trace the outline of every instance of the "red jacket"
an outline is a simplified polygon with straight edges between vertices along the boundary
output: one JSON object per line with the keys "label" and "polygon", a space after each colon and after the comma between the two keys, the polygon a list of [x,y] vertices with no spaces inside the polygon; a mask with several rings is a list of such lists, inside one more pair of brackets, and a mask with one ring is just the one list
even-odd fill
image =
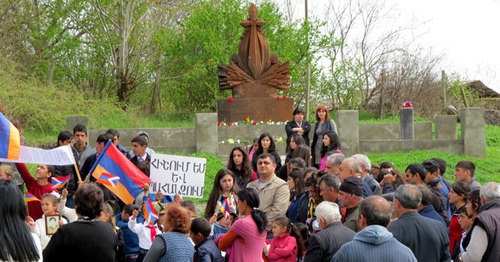
{"label": "red jacket", "polygon": [[[15,163],[18,170],[26,185],[27,191],[32,194],[36,197],[41,200],[42,196],[46,193],[57,192],[52,186],[50,182],[43,186],[38,184],[36,179],[30,174],[25,164],[23,163]],[[42,218],[43,213],[41,207],[41,202],[37,201],[27,202],[28,208],[28,215],[32,217],[36,221],[37,219]]]}
{"label": "red jacket", "polygon": [[296,239],[287,233],[281,237],[276,237],[272,240],[268,256],[271,261],[280,262],[295,262],[297,259],[297,253],[298,249]]}

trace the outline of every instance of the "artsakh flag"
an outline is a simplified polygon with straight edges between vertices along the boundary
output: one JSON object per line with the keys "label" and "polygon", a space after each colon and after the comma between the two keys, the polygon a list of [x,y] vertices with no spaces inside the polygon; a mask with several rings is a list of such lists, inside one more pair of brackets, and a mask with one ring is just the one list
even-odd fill
{"label": "artsakh flag", "polygon": [[71,176],[71,174],[68,175],[64,177],[52,177],[51,180],[52,187],[55,189],[60,189],[64,187],[69,181]]}
{"label": "artsakh flag", "polygon": [[0,158],[4,158],[9,159],[16,160],[19,158],[20,146],[20,134],[18,129],[0,112]]}
{"label": "artsakh flag", "polygon": [[118,149],[111,141],[108,141],[105,147],[99,156],[94,165],[89,173],[97,180],[97,182],[102,184],[118,197],[126,204],[130,204],[134,202],[135,198],[141,191],[144,184],[148,184],[151,180],[141,171],[122,153]]}
{"label": "artsakh flag", "polygon": [[157,212],[156,211],[150,198],[149,197],[147,202],[144,202],[144,206],[143,209],[145,218],[148,223],[151,222],[155,222],[158,218]]}
{"label": "artsakh flag", "polygon": [[230,210],[228,201],[227,199],[229,198],[225,198],[221,203],[220,210],[225,218],[228,219],[230,215]]}
{"label": "artsakh flag", "polygon": [[26,191],[25,196],[26,194],[26,202],[40,201],[39,199],[32,194]]}

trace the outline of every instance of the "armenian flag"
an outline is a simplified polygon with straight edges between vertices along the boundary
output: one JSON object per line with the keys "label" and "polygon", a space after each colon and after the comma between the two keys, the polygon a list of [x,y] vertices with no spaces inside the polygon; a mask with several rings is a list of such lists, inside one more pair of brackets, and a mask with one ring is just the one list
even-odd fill
{"label": "armenian flag", "polygon": [[52,187],[55,189],[60,189],[62,188],[69,182],[71,174],[68,175],[64,177],[52,177],[51,180]]}
{"label": "armenian flag", "polygon": [[19,158],[20,146],[20,134],[18,129],[0,112],[0,158],[4,158],[9,159],[16,160]]}
{"label": "armenian flag", "polygon": [[155,222],[158,218],[157,212],[156,211],[150,198],[149,197],[147,202],[144,202],[144,205],[143,210],[145,218],[148,223],[151,222]]}
{"label": "armenian flag", "polygon": [[148,184],[151,180],[141,171],[122,153],[116,147],[110,140],[108,142],[89,173],[97,180],[97,183],[101,183],[125,203],[130,205],[134,201],[136,196],[140,193],[144,184]]}
{"label": "armenian flag", "polygon": [[37,197],[30,193],[26,191],[25,196],[26,194],[26,202],[40,201]]}
{"label": "armenian flag", "polygon": [[225,199],[221,201],[221,203],[220,210],[225,218],[228,219],[230,215],[230,211],[229,204],[227,198],[225,198]]}

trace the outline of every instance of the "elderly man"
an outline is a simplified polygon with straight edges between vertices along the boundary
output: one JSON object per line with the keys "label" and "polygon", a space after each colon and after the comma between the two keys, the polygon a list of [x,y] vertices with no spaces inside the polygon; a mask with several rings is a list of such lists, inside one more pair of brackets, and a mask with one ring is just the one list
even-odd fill
{"label": "elderly man", "polygon": [[343,215],[341,202],[340,202],[339,198],[340,182],[339,178],[332,174],[326,174],[322,176],[321,176],[318,181],[318,186],[320,190],[320,196],[322,196],[325,201],[333,202],[339,205],[339,210],[341,214],[342,215]]}
{"label": "elderly man", "polygon": [[363,200],[359,205],[360,213],[358,225],[361,231],[357,233],[352,241],[343,245],[339,251],[334,256],[331,261],[336,262],[353,261],[351,262],[366,261],[402,262],[404,261],[413,262],[417,261],[411,250],[396,240],[390,232],[386,228],[390,221],[391,217],[391,204],[381,196],[371,196]]}
{"label": "elderly man", "polygon": [[394,236],[400,242],[411,249],[418,261],[450,261],[449,246],[449,240],[448,233],[441,223],[435,220],[421,216],[417,211],[421,201],[422,196],[420,191],[417,186],[405,184],[398,187],[395,192],[393,206],[393,210],[397,219],[392,222],[388,229]]}
{"label": "elderly man", "polygon": [[374,195],[380,195],[382,194],[382,190],[379,183],[374,179],[372,174],[370,174],[371,170],[371,162],[369,158],[366,155],[362,154],[354,154],[356,155],[352,155],[352,158],[356,159],[361,163],[363,172],[362,171],[361,176],[366,183],[368,184]]}
{"label": "elderly man", "polygon": [[325,171],[328,173],[333,174],[339,177],[340,175],[340,166],[345,159],[345,157],[343,154],[339,153],[334,153],[327,157]]}
{"label": "elderly man", "polygon": [[356,159],[351,157],[345,160],[344,160],[340,166],[340,181],[342,182],[348,177],[358,177],[361,179],[363,188],[363,197],[367,197],[374,194],[367,182],[362,179],[362,176],[363,170],[361,162]]}
{"label": "elderly man", "polygon": [[342,221],[345,226],[356,232],[360,231],[358,225],[359,209],[359,203],[362,199],[362,193],[363,191],[361,178],[357,177],[347,177],[344,181],[340,186],[340,200],[342,204],[346,209],[345,215],[343,216]]}
{"label": "elderly man", "polygon": [[480,192],[481,201],[484,205],[480,208],[480,212],[475,222],[477,224],[473,227],[469,244],[464,253],[461,254],[461,258],[464,262],[473,261],[500,261],[500,184],[495,182],[490,182],[481,187]]}
{"label": "elderly man", "polygon": [[278,177],[274,173],[276,166],[275,159],[273,155],[265,153],[258,156],[257,165],[260,178],[248,184],[246,188],[253,188],[257,190],[259,195],[260,201],[259,209],[266,213],[268,220],[268,225],[266,228],[268,231],[268,238],[273,236],[271,231],[272,223],[275,219],[281,216],[285,216],[289,204],[290,194],[287,182],[284,181]]}
{"label": "elderly man", "polygon": [[337,204],[327,201],[322,201],[316,208],[316,214],[321,231],[311,236],[309,243],[309,247],[303,262],[312,262],[329,261],[341,247],[343,245],[353,239],[355,232],[342,225],[340,221],[340,215]]}

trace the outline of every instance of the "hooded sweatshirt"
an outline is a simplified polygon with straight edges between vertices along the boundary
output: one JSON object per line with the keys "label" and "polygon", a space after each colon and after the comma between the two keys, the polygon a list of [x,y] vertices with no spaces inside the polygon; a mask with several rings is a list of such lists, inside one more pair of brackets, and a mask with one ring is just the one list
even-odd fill
{"label": "hooded sweatshirt", "polygon": [[332,261],[382,261],[386,262],[395,261],[401,262],[408,261],[416,262],[417,260],[410,249],[396,240],[390,232],[384,227],[377,225],[370,225],[365,228],[356,234],[351,242],[344,244],[331,260]]}

